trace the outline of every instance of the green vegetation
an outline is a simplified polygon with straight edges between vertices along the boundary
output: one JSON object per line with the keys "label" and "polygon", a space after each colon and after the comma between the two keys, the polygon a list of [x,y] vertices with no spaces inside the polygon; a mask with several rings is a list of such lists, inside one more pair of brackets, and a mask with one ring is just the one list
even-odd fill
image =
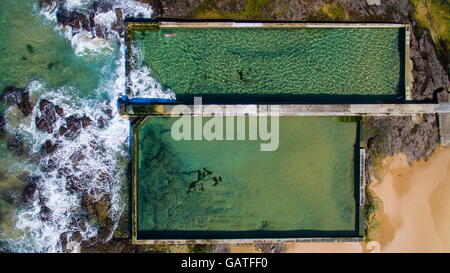
{"label": "green vegetation", "polygon": [[[266,7],[270,2],[270,0],[235,0],[233,4],[237,7],[242,6],[243,8],[239,11],[235,11],[219,10],[217,6],[217,1],[207,0],[194,12],[194,19],[239,19],[243,20],[246,19],[268,19],[264,15],[264,11]],[[237,8],[232,10],[238,10]]]}
{"label": "green vegetation", "polygon": [[381,205],[381,201],[375,197],[369,192],[367,192],[367,194],[368,204],[364,207],[366,214],[367,224],[365,238],[366,242],[369,242],[375,240],[378,232],[379,230],[380,223],[378,222],[376,218],[376,214]]}
{"label": "green vegetation", "polygon": [[135,38],[135,33],[138,31],[159,31],[160,29],[160,27],[158,23],[145,23],[131,22],[126,24],[127,34],[127,40],[134,40]]}
{"label": "green vegetation", "polygon": [[212,249],[212,245],[200,244],[190,244],[192,245],[188,245],[188,248],[191,253],[211,253]]}
{"label": "green vegetation", "polygon": [[448,51],[450,48],[450,0],[412,0],[415,10],[413,15],[418,24],[423,28],[429,29],[433,40],[438,47],[439,51]]}
{"label": "green vegetation", "polygon": [[345,19],[346,15],[345,14],[345,10],[341,7],[339,6],[335,3],[327,3],[322,6],[321,11],[330,19],[334,20],[338,20]]}

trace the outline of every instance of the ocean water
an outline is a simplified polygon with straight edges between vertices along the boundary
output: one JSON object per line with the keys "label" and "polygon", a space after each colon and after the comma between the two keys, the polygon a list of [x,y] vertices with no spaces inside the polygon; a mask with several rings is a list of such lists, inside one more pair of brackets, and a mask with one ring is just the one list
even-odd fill
{"label": "ocean water", "polygon": [[[125,17],[151,17],[151,7],[131,0],[121,1],[116,0],[104,1],[112,4],[113,10],[95,14],[95,23],[107,29],[110,34],[108,39],[94,38],[92,33],[84,31],[72,32],[70,28],[64,28],[56,22],[56,13],[61,7],[55,5],[43,8],[34,0],[0,0],[0,53],[0,94],[7,87],[23,88],[30,93],[34,111],[26,118],[17,107],[0,104],[0,110],[6,121],[6,133],[0,139],[0,250],[11,252],[58,252],[63,251],[62,236],[69,238],[70,251],[78,251],[79,240],[71,242],[72,235],[76,234],[84,240],[96,237],[100,227],[97,222],[86,219],[86,213],[81,204],[83,195],[87,194],[95,199],[108,198],[108,214],[115,224],[124,210],[123,193],[128,154],[129,123],[117,115],[116,98],[125,89],[124,45],[117,32],[111,29],[111,23],[116,20],[114,8],[121,8]],[[39,100],[46,99],[63,108],[65,116],[89,117],[93,122],[72,140],[55,133],[66,123],[65,118],[57,119],[54,133],[50,134],[36,129],[35,119],[40,116]],[[69,10],[88,11],[94,1],[86,0],[59,1]],[[57,151],[50,156],[41,156],[41,147],[47,139],[59,145]],[[22,200],[24,191],[32,179],[35,185],[32,201],[27,203]],[[22,141],[23,153],[10,148],[14,136]],[[74,185],[78,191],[70,190]]]}
{"label": "ocean water", "polygon": [[[318,235],[327,236],[344,236],[355,231],[356,206],[354,193],[355,177],[354,172],[355,168],[354,161],[357,126],[356,122],[341,122],[331,117],[279,117],[279,146],[277,150],[269,152],[260,151],[260,141],[216,140],[210,141],[174,140],[171,134],[171,127],[176,118],[159,117],[149,119],[139,128],[138,191],[138,237],[150,239],[247,238],[297,237]],[[209,119],[203,118],[203,124]]]}
{"label": "ocean water", "polygon": [[404,29],[399,28],[238,28],[208,29],[204,28],[161,28],[161,31],[136,31],[136,47],[142,51],[142,62],[165,90],[170,90],[176,94],[178,99],[188,98],[194,95],[203,95],[210,99],[223,97],[223,101],[238,97],[237,99],[262,100],[291,99],[320,101],[341,99],[346,100],[358,100],[379,98],[394,99],[404,93],[403,61],[404,57]]}

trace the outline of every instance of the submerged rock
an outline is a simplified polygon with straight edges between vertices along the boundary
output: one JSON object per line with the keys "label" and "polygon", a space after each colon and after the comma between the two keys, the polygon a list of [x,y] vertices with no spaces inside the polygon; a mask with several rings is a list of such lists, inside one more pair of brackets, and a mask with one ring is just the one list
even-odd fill
{"label": "submerged rock", "polygon": [[25,143],[22,136],[17,134],[10,136],[7,141],[7,147],[8,151],[15,153],[17,156],[21,157],[27,155],[28,153]]}
{"label": "submerged rock", "polygon": [[60,160],[54,157],[42,160],[40,166],[43,171],[47,172],[51,172],[58,169],[60,165]]}
{"label": "submerged rock", "polygon": [[4,117],[2,116],[4,115],[0,115],[0,137],[3,137],[4,133],[5,135],[6,129],[6,121]]}
{"label": "submerged rock", "polygon": [[0,98],[0,102],[4,103],[10,106],[15,105],[17,106],[24,116],[28,116],[32,113],[33,109],[33,107],[31,101],[29,92],[24,89],[20,88],[12,87],[7,87],[4,91]]}
{"label": "submerged rock", "polygon": [[81,161],[85,159],[86,157],[82,150],[77,150],[79,151],[74,152],[69,158],[71,161],[74,167],[77,167]]}

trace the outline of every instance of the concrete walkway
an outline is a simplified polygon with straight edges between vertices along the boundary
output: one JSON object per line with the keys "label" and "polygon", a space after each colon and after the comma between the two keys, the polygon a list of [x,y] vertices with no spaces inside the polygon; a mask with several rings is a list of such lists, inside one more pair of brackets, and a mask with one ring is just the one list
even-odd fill
{"label": "concrete walkway", "polygon": [[171,116],[175,113],[179,113],[180,106],[184,115],[210,115],[211,110],[217,115],[230,116],[257,115],[272,114],[271,110],[278,108],[279,116],[403,116],[428,113],[435,114],[450,113],[450,103],[443,103],[439,104],[292,104],[270,105],[265,104],[255,105],[202,105],[198,106],[169,104],[165,105],[154,105],[143,110],[141,108],[139,112],[133,112],[133,105],[127,105],[122,114],[126,116],[159,115]]}

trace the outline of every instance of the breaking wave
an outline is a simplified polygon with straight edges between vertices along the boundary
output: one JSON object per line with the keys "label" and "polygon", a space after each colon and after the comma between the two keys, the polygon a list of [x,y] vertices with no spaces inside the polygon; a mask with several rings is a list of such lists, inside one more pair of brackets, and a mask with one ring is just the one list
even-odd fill
{"label": "breaking wave", "polygon": [[[19,237],[6,239],[8,251],[19,252],[47,252],[78,251],[81,244],[92,245],[98,242],[105,242],[111,238],[125,207],[123,196],[128,158],[129,121],[119,117],[116,102],[117,97],[125,90],[125,47],[116,23],[126,17],[151,17],[152,11],[150,6],[130,0],[117,0],[105,1],[112,7],[94,13],[96,29],[104,29],[103,35],[87,30],[58,24],[57,15],[63,5],[66,10],[84,12],[95,3],[91,0],[68,0],[64,2],[58,1],[39,7],[42,18],[47,22],[53,23],[56,30],[69,40],[75,53],[84,59],[97,54],[110,54],[115,60],[113,72],[103,71],[104,76],[95,92],[97,99],[81,98],[73,85],[50,89],[44,81],[34,80],[28,84],[27,90],[33,98],[38,98],[30,116],[18,123],[12,122],[18,118],[17,109],[10,107],[5,114],[7,121],[7,131],[12,135],[20,135],[30,146],[30,157],[17,165],[27,173],[21,178],[27,182],[25,191],[26,203],[16,216],[16,227],[21,232]],[[169,97],[173,95],[164,92],[151,76],[147,68],[131,72],[132,88],[136,88],[136,93],[154,97]],[[49,114],[53,123],[46,126],[38,125],[38,121],[46,118]]]}

